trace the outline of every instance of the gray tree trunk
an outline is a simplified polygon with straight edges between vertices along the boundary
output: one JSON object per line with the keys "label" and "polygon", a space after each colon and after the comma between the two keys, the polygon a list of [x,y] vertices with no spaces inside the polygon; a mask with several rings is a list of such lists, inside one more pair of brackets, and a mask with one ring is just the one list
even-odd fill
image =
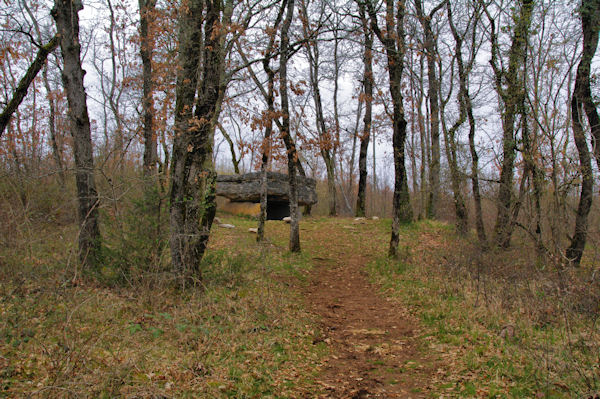
{"label": "gray tree trunk", "polygon": [[363,123],[363,133],[360,138],[359,161],[359,178],[356,211],[356,216],[363,217],[366,215],[366,202],[367,172],[367,154],[370,138],[372,119],[372,110],[373,88],[374,84],[373,79],[373,68],[372,64],[373,60],[372,50],[373,46],[373,35],[370,29],[366,15],[366,11],[363,3],[359,3],[359,7],[364,37],[364,46],[363,61],[364,65],[363,84],[364,90],[365,112]]}
{"label": "gray tree trunk", "polygon": [[64,0],[55,0],[52,15],[57,25],[57,32],[60,36],[60,44],[63,61],[62,79],[67,96],[70,125],[70,131],[73,138],[73,150],[75,161],[76,182],[78,201],[78,217],[80,229],[79,236],[79,259],[84,267],[89,268],[97,266],[100,247],[100,233],[98,219],[98,197],[95,184],[92,140],[85,91],[83,81],[84,72],[81,65],[79,37],[79,23],[78,12],[84,7],[80,1]]}
{"label": "gray tree trunk", "polygon": [[[575,85],[571,103],[573,133],[579,155],[582,180],[580,198],[576,215],[575,230],[569,247],[566,252],[567,259],[575,266],[579,266],[584,251],[587,238],[588,222],[588,216],[591,208],[593,195],[593,174],[591,160],[584,128],[584,114],[581,112],[582,108],[586,111],[586,115],[592,131],[592,136],[597,140],[596,134],[600,135],[600,125],[597,111],[591,95],[590,80],[591,62],[598,46],[600,22],[600,0],[582,0],[580,11],[583,34],[583,54],[577,69]],[[596,161],[600,163],[598,152],[598,141],[596,141]]]}
{"label": "gray tree trunk", "polygon": [[497,199],[497,217],[494,230],[496,245],[505,248],[509,246],[514,226],[512,225],[514,198],[513,192],[514,172],[514,164],[516,156],[516,143],[515,122],[519,112],[519,105],[523,103],[522,97],[526,94],[523,85],[523,70],[527,57],[526,50],[533,7],[533,0],[519,0],[519,13],[515,17],[515,24],[512,41],[509,53],[508,70],[504,71],[498,64],[499,47],[495,31],[495,21],[488,15],[491,25],[491,32],[492,58],[490,62],[494,71],[496,82],[496,88],[503,104],[502,119],[503,137],[502,160],[500,176],[500,184]]}
{"label": "gray tree trunk", "polygon": [[[390,85],[390,92],[393,104],[393,144],[395,179],[393,202],[393,220],[389,251],[389,256],[398,257],[399,234],[400,224],[411,222],[413,216],[408,187],[405,165],[405,143],[407,123],[404,116],[403,98],[401,89],[405,49],[404,42],[404,27],[405,3],[401,0],[396,3],[394,0],[386,0],[386,29],[383,33],[377,23],[377,17],[374,5],[371,1],[367,3],[371,26],[375,34],[384,45],[388,61],[388,69]],[[397,8],[394,10],[395,4]]]}
{"label": "gray tree trunk", "polygon": [[152,77],[152,61],[154,45],[153,35],[150,31],[156,4],[156,0],[139,0],[140,26],[140,54],[142,61],[142,112],[144,148],[143,161],[143,172],[146,177],[151,177],[156,175],[156,171],[158,158],[157,153],[157,139],[154,133],[153,123],[154,107],[153,95],[154,91],[154,87]]}
{"label": "gray tree trunk", "polygon": [[291,139],[290,124],[290,114],[287,83],[287,66],[289,54],[289,38],[288,34],[294,11],[294,0],[287,0],[287,11],[285,19],[282,26],[280,40],[281,40],[280,59],[279,73],[280,77],[280,90],[282,113],[282,127],[281,134],[286,145],[289,183],[289,198],[290,214],[291,218],[289,248],[291,252],[300,252],[299,220],[298,205],[298,197],[296,175],[296,170],[298,158],[295,145]]}
{"label": "gray tree trunk", "polygon": [[427,57],[428,94],[430,115],[430,126],[431,154],[429,170],[429,190],[426,207],[426,216],[429,218],[436,218],[440,191],[440,127],[439,96],[440,84],[436,71],[437,67],[436,59],[438,56],[436,40],[432,27],[431,22],[435,14],[445,3],[445,0],[440,3],[427,15],[425,15],[421,0],[415,0],[417,10],[417,14],[424,31],[424,46]]}

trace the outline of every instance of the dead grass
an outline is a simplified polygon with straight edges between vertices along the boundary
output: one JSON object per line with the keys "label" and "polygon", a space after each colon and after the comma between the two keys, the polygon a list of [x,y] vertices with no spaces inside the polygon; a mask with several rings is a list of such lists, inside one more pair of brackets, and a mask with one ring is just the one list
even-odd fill
{"label": "dead grass", "polygon": [[[289,258],[281,248],[273,245],[261,247],[254,243],[254,238],[241,227],[233,231],[216,228],[211,239],[211,247],[203,264],[204,278],[202,285],[181,291],[169,285],[115,285],[111,287],[83,278],[73,279],[72,270],[67,269],[69,246],[74,232],[70,228],[58,233],[45,232],[47,238],[36,251],[36,259],[16,258],[13,249],[9,263],[3,251],[0,276],[0,397],[245,397],[295,397],[308,386],[324,348],[311,345],[315,334],[313,319],[298,305],[298,297],[286,287],[284,276],[305,271],[309,264],[301,259]],[[241,219],[230,219],[235,224],[252,223]],[[54,258],[40,255],[54,253]]]}
{"label": "dead grass", "polygon": [[535,252],[525,246],[506,251],[482,253],[472,244],[456,237],[450,228],[443,224],[425,221],[404,229],[403,242],[407,250],[406,258],[400,263],[381,258],[370,266],[372,276],[386,288],[387,294],[408,305],[423,322],[426,332],[423,336],[423,352],[436,352],[447,367],[441,368],[432,383],[434,397],[538,397],[581,397],[600,388],[600,332],[597,325],[599,286],[589,280],[591,269],[558,271],[550,264],[535,259]]}
{"label": "dead grass", "polygon": [[[287,254],[288,226],[280,222],[268,222],[268,243],[259,247],[247,229],[255,225],[254,220],[225,216],[223,221],[238,226],[233,230],[214,227],[210,248],[203,265],[204,283],[183,291],[163,281],[160,255],[152,279],[142,272],[141,277],[109,284],[105,280],[84,278],[74,269],[71,251],[75,243],[75,229],[69,222],[58,226],[52,221],[18,225],[18,232],[6,238],[0,256],[0,397],[227,397],[246,398],[310,396],[327,346],[312,344],[318,333],[315,320],[304,310],[289,283],[303,281],[313,258],[329,259],[331,242],[311,240],[311,232],[321,228],[338,237],[344,251],[373,259],[369,266],[370,276],[382,286],[384,295],[397,301],[399,311],[407,308],[423,325],[419,328],[421,352],[434,356],[441,366],[427,388],[434,397],[578,397],[600,389],[600,333],[597,322],[600,289],[591,264],[579,270],[557,271],[550,262],[536,260],[535,253],[525,245],[506,252],[481,253],[470,243],[457,238],[448,225],[426,221],[403,227],[401,246],[404,260],[396,263],[380,255],[386,253],[391,221],[355,221],[351,219],[308,218],[301,223],[302,256]],[[128,237],[128,229],[113,237]],[[110,278],[113,265],[103,274]]]}

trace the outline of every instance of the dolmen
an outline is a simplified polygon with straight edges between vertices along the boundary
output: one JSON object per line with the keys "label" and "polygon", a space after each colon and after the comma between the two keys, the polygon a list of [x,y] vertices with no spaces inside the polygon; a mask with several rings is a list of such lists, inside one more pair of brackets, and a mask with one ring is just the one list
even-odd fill
{"label": "dolmen", "polygon": [[[227,198],[231,203],[260,203],[262,173],[258,172],[235,175],[217,175],[216,195]],[[272,220],[280,220],[286,217],[290,216],[289,205],[289,191],[288,174],[273,172],[267,172],[267,219]],[[297,177],[298,197],[298,204],[301,206],[316,204],[318,200],[316,190],[316,180],[298,175]]]}

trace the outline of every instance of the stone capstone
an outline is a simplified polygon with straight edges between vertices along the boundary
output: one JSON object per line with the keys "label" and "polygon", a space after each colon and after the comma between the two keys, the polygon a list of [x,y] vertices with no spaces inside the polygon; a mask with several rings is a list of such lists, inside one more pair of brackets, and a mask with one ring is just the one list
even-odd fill
{"label": "stone capstone", "polygon": [[[216,194],[222,196],[233,202],[260,202],[261,182],[261,172],[257,172],[238,175],[217,175]],[[289,203],[289,192],[288,175],[275,172],[267,172],[267,197],[269,203],[278,203],[282,204]],[[316,182],[314,179],[304,177],[297,175],[298,193],[298,205],[312,205],[317,203]]]}

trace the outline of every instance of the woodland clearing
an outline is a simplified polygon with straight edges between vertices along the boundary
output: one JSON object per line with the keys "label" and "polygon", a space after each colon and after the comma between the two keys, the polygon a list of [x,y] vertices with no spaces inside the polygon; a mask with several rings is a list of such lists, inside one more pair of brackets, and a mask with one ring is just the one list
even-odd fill
{"label": "woodland clearing", "polygon": [[402,227],[402,262],[380,256],[387,244],[390,220],[356,220],[348,218],[306,218],[301,224],[303,253],[291,255],[286,248],[288,225],[274,220],[267,223],[267,243],[258,245],[247,230],[256,223],[250,218],[222,216],[224,222],[236,225],[235,230],[215,227],[203,266],[203,285],[181,289],[164,282],[164,276],[152,283],[116,283],[109,266],[103,269],[104,283],[77,275],[65,268],[74,234],[72,226],[50,232],[30,247],[32,252],[21,258],[2,250],[0,303],[1,396],[8,397],[299,397],[491,397],[578,397],[598,389],[598,330],[580,297],[554,296],[552,271],[525,274],[507,280],[499,268],[485,269],[491,260],[479,257],[479,268],[472,269],[475,248],[442,223],[425,221]]}

